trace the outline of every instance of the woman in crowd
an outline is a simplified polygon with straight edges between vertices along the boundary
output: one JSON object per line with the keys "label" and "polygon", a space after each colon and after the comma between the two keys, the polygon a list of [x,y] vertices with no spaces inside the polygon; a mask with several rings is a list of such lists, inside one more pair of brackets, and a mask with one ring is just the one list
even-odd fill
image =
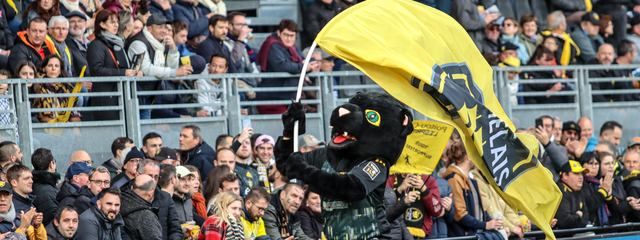
{"label": "woman in crowd", "polygon": [[502,39],[506,42],[510,42],[517,46],[518,46],[517,52],[518,54],[518,58],[524,66],[529,60],[530,56],[527,50],[525,45],[521,42],[520,37],[517,33],[521,32],[520,27],[516,19],[511,17],[507,17],[503,22],[502,33]]}
{"label": "woman in crowd", "polygon": [[[38,70],[43,74],[42,78],[50,78],[67,77],[67,74],[64,69],[64,62],[56,55],[49,55],[43,59]],[[81,83],[74,84],[68,83],[43,83],[34,85],[34,92],[42,94],[63,93],[80,93]],[[33,103],[33,108],[62,108],[77,107],[77,97],[49,97],[47,98],[43,98],[35,99]],[[81,115],[76,111],[68,111],[64,112],[43,112],[39,113],[37,118],[39,122],[47,122],[51,123],[58,122],[77,122],[81,121]]]}
{"label": "woman in crowd", "polygon": [[[91,42],[88,48],[87,55],[87,60],[92,76],[125,76],[129,77],[136,76],[142,76],[142,72],[133,70],[129,65],[129,60],[124,49],[124,40],[117,35],[119,24],[119,17],[117,13],[108,9],[106,9],[99,12],[96,17],[95,24],[95,33],[96,39]],[[106,97],[90,97],[90,106],[118,106],[118,97],[114,96]],[[111,92],[118,91],[118,82],[95,82],[92,87],[92,92]],[[104,111],[94,114],[95,120],[112,120],[119,119],[119,115],[118,111]]]}
{"label": "woman in crowd", "polygon": [[42,17],[44,19],[48,22],[51,18],[53,16],[61,15],[59,4],[58,0],[36,0],[38,1],[31,2],[28,6],[23,12],[22,22],[20,26],[20,30],[26,30],[30,21],[34,18],[38,17]]}
{"label": "woman in crowd", "polygon": [[204,192],[204,197],[207,211],[209,211],[214,203],[215,196],[219,193],[219,187],[220,183],[219,180],[221,176],[228,173],[232,173],[228,165],[218,165],[210,171],[208,175],[206,185],[205,183],[206,188]]}
{"label": "woman in crowd", "polygon": [[322,227],[323,220],[321,212],[321,205],[322,203],[320,195],[311,191],[307,189],[305,192],[305,197],[297,213],[300,220],[302,230],[309,238],[314,239],[319,239],[323,238],[323,225]]}
{"label": "woman in crowd", "polygon": [[520,42],[524,44],[526,50],[529,56],[534,55],[533,54],[537,47],[541,44],[543,39],[542,35],[538,33],[538,18],[531,14],[526,14],[521,17],[520,24],[522,31],[518,34]]}
{"label": "woman in crowd", "polygon": [[197,239],[200,240],[245,240],[244,233],[244,229],[240,221],[240,217],[242,212],[242,204],[243,202],[241,197],[232,193],[226,192],[219,193],[212,208],[214,213],[205,222]]}
{"label": "woman in crowd", "polygon": [[[27,79],[31,79],[35,78],[36,72],[37,70],[35,65],[31,62],[27,60],[24,60],[18,64],[14,72],[16,74],[15,78]],[[28,86],[31,87],[31,84]]]}
{"label": "woman in crowd", "polygon": [[610,213],[606,203],[607,199],[611,200],[611,186],[613,182],[613,174],[606,174],[601,178],[595,178],[599,175],[600,167],[600,161],[598,156],[592,152],[585,152],[580,157],[580,162],[589,172],[583,175],[584,182],[581,191],[585,197],[587,208],[589,211],[589,221],[595,226],[601,226],[608,225]]}
{"label": "woman in crowd", "polygon": [[131,36],[133,36],[138,33],[144,28],[144,24],[142,20],[139,18],[134,18],[133,21],[133,29],[130,35]]}
{"label": "woman in crowd", "polygon": [[132,0],[107,0],[102,5],[103,9],[108,9],[112,10],[117,13],[118,12],[124,10],[131,12],[132,16],[136,17],[136,12],[137,6],[136,4],[132,4]]}
{"label": "woman in crowd", "polygon": [[613,38],[612,37],[614,29],[612,21],[612,16],[610,15],[600,15],[600,21],[601,23],[599,29],[599,33],[600,34],[595,37],[595,41],[597,41],[599,45],[606,43],[610,44],[615,47],[617,44]]}
{"label": "woman in crowd", "polygon": [[[542,44],[534,53],[528,64],[531,66],[555,66],[556,64],[553,52]],[[550,92],[567,91],[572,89],[565,83],[559,83],[523,84],[523,91],[527,92],[532,91]],[[523,72],[520,79],[559,79],[566,78],[564,70],[550,70],[548,71],[539,71]],[[574,102],[574,97],[570,96],[546,95],[547,96],[533,97],[524,97],[525,104],[546,103],[569,103]],[[555,41],[554,38],[545,38],[545,41]]]}
{"label": "woman in crowd", "polygon": [[206,205],[205,200],[202,194],[202,183],[199,170],[195,166],[189,165],[184,165],[189,171],[195,174],[195,176],[190,183],[190,187],[189,192],[192,196],[192,202],[194,206],[193,209],[193,216],[195,221],[197,225],[202,226],[202,224],[207,217],[206,212]]}
{"label": "woman in crowd", "polygon": [[627,198],[627,194],[624,189],[621,176],[615,174],[615,170],[617,161],[613,159],[613,155],[606,152],[599,152],[598,156],[600,160],[600,172],[597,178],[605,178],[606,181],[611,175],[613,178],[613,182],[611,188],[611,198],[608,198],[606,202],[610,213],[609,224],[617,224],[626,222],[626,215],[631,212],[640,210],[640,205],[638,204],[638,200],[634,199],[630,201]]}
{"label": "woman in crowd", "polygon": [[133,29],[133,18],[130,11],[120,11],[119,13],[118,11],[119,19],[119,23],[117,35],[121,38],[127,40],[130,36],[134,36],[132,35]]}
{"label": "woman in crowd", "polygon": [[469,236],[474,235],[480,230],[489,230],[501,228],[503,224],[500,218],[487,221],[491,218],[483,208],[483,204],[476,180],[469,178],[469,173],[475,166],[467,154],[464,143],[459,142],[453,144],[446,153],[451,163],[443,175],[447,180],[451,186],[454,203],[453,205],[455,210],[454,221],[449,226],[449,237]]}

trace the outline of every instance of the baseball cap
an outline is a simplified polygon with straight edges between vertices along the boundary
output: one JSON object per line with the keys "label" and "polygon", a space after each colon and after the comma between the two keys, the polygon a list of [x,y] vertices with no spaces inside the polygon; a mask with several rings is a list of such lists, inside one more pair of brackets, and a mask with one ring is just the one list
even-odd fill
{"label": "baseball cap", "polygon": [[301,148],[304,147],[308,147],[320,145],[325,145],[325,142],[321,141],[320,141],[310,134],[304,134],[300,136],[299,137],[299,145]]}
{"label": "baseball cap", "polygon": [[498,66],[503,67],[520,67],[521,65],[521,63],[519,59],[514,57],[509,56],[502,62],[498,63]]}
{"label": "baseball cap", "polygon": [[146,26],[157,25],[159,25],[171,23],[171,21],[170,21],[161,14],[159,13],[154,13],[147,19],[147,23]]}
{"label": "baseball cap", "polygon": [[503,52],[507,50],[518,50],[518,46],[517,46],[514,44],[510,42],[504,42],[501,46],[500,48],[500,52]]}
{"label": "baseball cap", "polygon": [[195,174],[192,172],[191,172],[185,167],[181,165],[177,166],[176,167],[176,173],[178,177],[178,178],[182,178],[187,176],[190,175],[194,176],[195,178]]}
{"label": "baseball cap", "polygon": [[598,26],[602,24],[601,23],[599,15],[595,12],[591,11],[591,12],[584,13],[581,18],[581,21],[587,21],[592,23],[593,24]]}
{"label": "baseball cap", "polygon": [[65,176],[66,176],[67,179],[71,179],[72,177],[81,173],[85,173],[88,174],[93,168],[86,163],[84,162],[73,162],[68,168]]}
{"label": "baseball cap", "polygon": [[275,146],[275,142],[273,138],[274,137],[268,136],[270,135],[263,134],[258,137],[255,142],[255,147],[257,147],[261,145],[261,144],[268,143],[272,145],[273,146]]}
{"label": "baseball cap", "polygon": [[11,193],[13,192],[11,187],[10,184],[7,183],[3,181],[0,181],[0,192],[3,191],[5,191]]}
{"label": "baseball cap", "polygon": [[167,159],[176,160],[177,160],[177,154],[176,150],[168,147],[163,147],[157,151],[155,156],[151,159],[158,161],[162,161]]}
{"label": "baseball cap", "polygon": [[626,147],[631,147],[635,145],[640,145],[640,137],[637,136],[632,138],[628,140],[628,146]]}
{"label": "baseball cap", "polygon": [[569,130],[575,130],[580,136],[581,130],[581,129],[579,125],[573,121],[568,121],[563,123],[563,127],[562,130],[563,132]]}
{"label": "baseball cap", "polygon": [[570,172],[577,173],[587,173],[590,171],[587,169],[582,167],[582,165],[577,161],[574,160],[570,160],[562,166],[561,171],[562,172],[566,173]]}
{"label": "baseball cap", "polygon": [[83,13],[79,11],[75,10],[75,11],[68,12],[68,13],[64,15],[67,19],[71,17],[76,16],[86,19],[87,19],[87,16]]}

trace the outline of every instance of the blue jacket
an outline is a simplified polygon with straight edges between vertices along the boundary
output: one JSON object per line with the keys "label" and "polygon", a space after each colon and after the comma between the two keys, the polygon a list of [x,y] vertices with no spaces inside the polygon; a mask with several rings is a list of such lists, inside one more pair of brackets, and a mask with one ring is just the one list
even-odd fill
{"label": "blue jacket", "polygon": [[167,20],[172,21],[174,20],[174,14],[172,8],[166,9],[168,10],[163,10],[160,4],[155,1],[150,1],[149,4],[149,12],[153,14],[154,13],[159,13],[164,15]]}
{"label": "blue jacket", "polygon": [[[168,108],[164,109],[152,109],[151,114],[151,118],[179,118],[183,115],[190,115],[186,108]],[[178,94],[166,94],[164,95],[156,95],[154,104],[182,104],[183,102],[182,95]],[[160,88],[162,90],[182,90],[182,83],[176,83],[171,80],[162,80]]]}
{"label": "blue jacket", "polygon": [[[431,233],[428,237],[429,239],[440,238],[448,238],[448,224],[451,224],[454,220],[453,201],[452,202],[451,210],[444,213],[446,214],[441,217],[432,217],[433,223]],[[444,179],[440,177],[435,176],[434,178],[436,179],[440,193],[441,199],[448,196],[452,193],[451,188],[448,182]]]}
{"label": "blue jacket", "polygon": [[16,216],[21,216],[21,212],[23,211],[25,212],[29,211],[31,207],[35,207],[33,203],[36,197],[35,195],[29,194],[28,194],[27,198],[23,197],[14,191],[13,194],[13,198],[12,202],[13,202],[16,213]]}
{"label": "blue jacket", "polygon": [[[224,44],[223,42],[217,39],[210,34],[205,40],[200,43],[196,51],[196,53],[204,58],[207,63],[211,62],[212,56],[216,53],[222,53],[227,56],[228,60],[231,61],[231,54],[228,48]],[[226,64],[229,66],[228,73],[236,73],[238,72],[234,64],[230,62]]]}
{"label": "blue jacket", "polygon": [[[209,24],[209,19],[205,16],[210,13],[210,10],[202,4],[195,5],[195,11],[193,5],[182,0],[176,0],[176,3],[172,5],[174,19],[178,19],[182,20],[189,25],[189,29],[187,37],[190,39],[199,35],[209,36],[210,34],[208,26]],[[199,18],[196,20],[196,11]]]}
{"label": "blue jacket", "polygon": [[[206,182],[207,177],[209,172],[214,166],[213,162],[216,155],[216,151],[209,145],[204,141],[195,147],[189,152],[187,152],[187,157],[185,161],[184,165],[192,165],[198,169],[203,182]],[[185,152],[182,153],[185,154]]]}
{"label": "blue jacket", "polygon": [[[266,70],[269,72],[287,72],[293,74],[300,74],[304,63],[298,63],[291,60],[291,55],[280,43],[274,43],[271,47],[268,53]],[[298,77],[292,78],[280,78],[264,79],[257,87],[283,87],[298,86]],[[256,92],[256,100],[286,100],[295,99],[295,90],[290,92]],[[297,52],[299,56],[304,57],[298,48]]]}

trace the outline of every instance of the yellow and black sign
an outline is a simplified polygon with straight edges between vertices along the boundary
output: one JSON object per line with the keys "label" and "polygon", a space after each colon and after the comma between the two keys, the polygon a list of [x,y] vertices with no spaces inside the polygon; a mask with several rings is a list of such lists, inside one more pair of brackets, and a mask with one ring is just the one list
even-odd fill
{"label": "yellow and black sign", "polygon": [[431,174],[436,166],[453,131],[453,127],[446,124],[433,121],[413,120],[414,130],[408,137],[403,151],[395,165],[390,168],[390,174],[402,173]]}

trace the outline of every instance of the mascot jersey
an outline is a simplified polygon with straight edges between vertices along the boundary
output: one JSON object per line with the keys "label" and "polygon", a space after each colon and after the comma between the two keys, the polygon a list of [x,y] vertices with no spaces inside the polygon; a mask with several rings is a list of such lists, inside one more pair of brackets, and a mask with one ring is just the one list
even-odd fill
{"label": "mascot jersey", "polygon": [[[323,202],[324,233],[328,239],[390,239],[390,225],[387,221],[383,199],[389,167],[396,162],[406,142],[406,136],[413,131],[412,114],[404,105],[388,94],[371,92],[367,93],[359,93],[345,104],[333,110],[330,121],[332,132],[332,138],[325,147],[306,153],[291,153],[293,149],[293,142],[280,137],[274,149],[277,169],[291,179],[298,179],[309,185],[309,190],[321,195]],[[291,106],[283,115],[285,130],[283,134],[287,134],[288,123],[296,119],[287,119],[287,116],[295,115]]]}

